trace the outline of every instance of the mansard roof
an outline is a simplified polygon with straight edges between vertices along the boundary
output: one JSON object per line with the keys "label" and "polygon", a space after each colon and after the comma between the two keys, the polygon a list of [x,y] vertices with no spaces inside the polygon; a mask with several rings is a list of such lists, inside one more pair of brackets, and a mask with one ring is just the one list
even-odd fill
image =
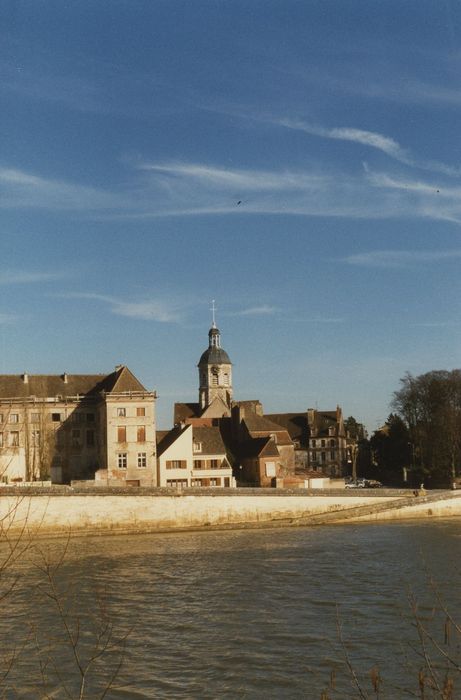
{"label": "mansard roof", "polygon": [[0,398],[4,399],[13,398],[48,398],[55,397],[96,396],[102,392],[143,392],[147,391],[126,366],[122,366],[109,374],[69,374],[65,373],[58,375],[0,375]]}

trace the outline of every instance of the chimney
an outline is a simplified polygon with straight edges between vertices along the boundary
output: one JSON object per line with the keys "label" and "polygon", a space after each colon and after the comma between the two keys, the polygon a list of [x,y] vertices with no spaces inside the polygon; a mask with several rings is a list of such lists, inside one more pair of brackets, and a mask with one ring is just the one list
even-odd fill
{"label": "chimney", "polygon": [[28,373],[24,372],[22,376],[22,377],[24,384],[28,384],[29,380],[29,376]]}
{"label": "chimney", "polygon": [[123,365],[121,364],[117,364],[115,367],[115,371],[117,372],[121,370],[123,367]]}

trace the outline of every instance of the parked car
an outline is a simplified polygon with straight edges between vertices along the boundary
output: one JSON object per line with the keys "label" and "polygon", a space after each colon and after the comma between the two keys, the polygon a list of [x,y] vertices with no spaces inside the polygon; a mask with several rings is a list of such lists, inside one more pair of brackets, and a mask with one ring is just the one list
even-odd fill
{"label": "parked car", "polygon": [[381,488],[384,486],[383,485],[380,481],[371,479],[372,480],[367,480],[366,484],[367,488]]}
{"label": "parked car", "polygon": [[356,481],[349,481],[351,482],[345,484],[345,488],[351,489],[352,488],[356,489],[357,488],[364,488],[365,486],[364,480],[360,480]]}

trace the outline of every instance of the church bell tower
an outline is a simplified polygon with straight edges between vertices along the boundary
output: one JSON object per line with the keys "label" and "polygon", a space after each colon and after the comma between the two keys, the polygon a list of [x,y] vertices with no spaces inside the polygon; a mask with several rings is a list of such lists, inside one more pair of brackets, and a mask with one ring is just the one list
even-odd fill
{"label": "church bell tower", "polygon": [[220,398],[230,410],[232,399],[232,364],[228,355],[221,345],[220,332],[215,323],[215,308],[213,300],[212,310],[213,314],[211,327],[208,334],[209,342],[208,347],[202,355],[198,363],[199,377],[199,401],[200,407],[203,411],[211,404],[216,397]]}

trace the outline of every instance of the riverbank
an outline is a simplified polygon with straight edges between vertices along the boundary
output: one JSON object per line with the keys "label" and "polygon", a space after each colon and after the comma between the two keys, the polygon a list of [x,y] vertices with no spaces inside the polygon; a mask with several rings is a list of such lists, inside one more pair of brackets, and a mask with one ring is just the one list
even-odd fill
{"label": "riverbank", "polygon": [[25,530],[33,535],[62,536],[69,532],[80,535],[164,532],[211,529],[233,529],[311,525],[365,521],[380,521],[456,517],[461,516],[461,491],[436,491],[417,496],[410,490],[389,490],[343,491],[252,489],[133,489],[56,487],[48,488],[7,488],[0,490],[0,519],[5,530],[12,535]]}

